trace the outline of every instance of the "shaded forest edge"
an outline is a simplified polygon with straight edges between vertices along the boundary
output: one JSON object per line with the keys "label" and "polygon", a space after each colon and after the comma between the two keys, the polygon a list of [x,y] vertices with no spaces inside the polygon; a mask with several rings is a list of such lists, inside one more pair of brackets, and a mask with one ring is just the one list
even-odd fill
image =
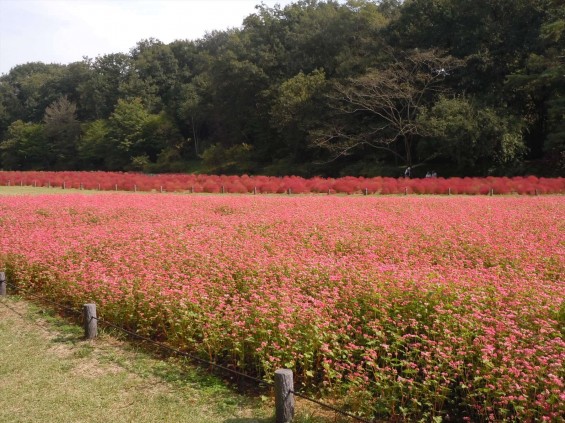
{"label": "shaded forest edge", "polygon": [[19,65],[0,77],[0,170],[92,170],[158,173],[203,173],[318,176],[402,176],[409,165],[417,175],[435,171],[441,176],[565,176],[565,9],[558,0],[478,0],[470,3],[459,0],[350,0],[345,2],[305,0],[284,7],[260,5],[235,29],[212,32],[197,40],[179,40],[166,44],[154,39],[142,40],[127,53],[108,54],[65,65],[35,62]]}

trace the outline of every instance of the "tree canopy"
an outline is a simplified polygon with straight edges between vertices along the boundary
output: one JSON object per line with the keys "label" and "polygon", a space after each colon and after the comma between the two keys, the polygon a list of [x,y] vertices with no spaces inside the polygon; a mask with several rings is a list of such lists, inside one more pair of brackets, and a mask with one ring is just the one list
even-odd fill
{"label": "tree canopy", "polygon": [[0,77],[0,169],[73,170],[121,170],[151,172],[204,172],[315,176],[365,175],[402,176],[405,166],[412,166],[416,176],[434,168],[444,176],[536,174],[546,176],[565,175],[565,8],[560,0],[345,0],[300,0],[285,7],[258,5],[255,12],[244,19],[241,28],[212,32],[197,40],[177,40],[168,44],[155,39],[140,40],[128,53],[112,53],[65,65],[37,63],[20,64]]}

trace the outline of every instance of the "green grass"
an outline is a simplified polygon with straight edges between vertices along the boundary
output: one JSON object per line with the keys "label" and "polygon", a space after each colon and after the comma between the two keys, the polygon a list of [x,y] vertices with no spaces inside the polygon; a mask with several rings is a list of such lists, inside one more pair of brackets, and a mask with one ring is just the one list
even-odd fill
{"label": "green grass", "polygon": [[0,195],[30,195],[51,194],[74,193],[99,193],[99,191],[85,190],[72,189],[52,188],[43,187],[23,186],[15,185],[17,186],[0,186]]}
{"label": "green grass", "polygon": [[[84,340],[82,328],[66,321],[49,311],[15,297],[1,297],[0,302],[0,397],[0,422],[116,422],[257,423],[273,423],[274,405],[272,397],[264,401],[257,397],[237,394],[222,380],[179,358],[159,358],[133,344],[102,330],[98,338],[91,341]],[[311,407],[308,403],[297,402],[297,423],[317,423],[344,421]]]}
{"label": "green grass", "polygon": [[235,394],[220,380],[177,360],[154,358],[104,333],[95,341],[82,341],[82,330],[21,301],[2,299],[0,306],[0,353],[3,363],[0,367],[0,421],[21,422],[103,422],[183,422],[266,423],[271,421],[272,410],[260,401]]}

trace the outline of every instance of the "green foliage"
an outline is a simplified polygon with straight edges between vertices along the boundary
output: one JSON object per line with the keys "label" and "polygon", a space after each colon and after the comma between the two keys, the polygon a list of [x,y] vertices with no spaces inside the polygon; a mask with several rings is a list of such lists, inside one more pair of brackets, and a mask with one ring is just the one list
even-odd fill
{"label": "green foliage", "polygon": [[45,170],[50,168],[52,157],[52,152],[48,145],[42,124],[26,123],[18,119],[11,124],[8,129],[6,138],[0,144],[0,151],[2,163],[2,168],[6,170]]}
{"label": "green foliage", "polygon": [[248,173],[253,170],[254,164],[252,157],[252,146],[244,143],[242,144],[233,146],[229,148],[225,148],[218,144],[215,144],[208,148],[202,155],[203,165],[208,173],[213,173],[236,174]]}
{"label": "green foliage", "polygon": [[[0,141],[4,151],[1,168],[84,169],[176,171],[192,167],[206,149],[216,144],[226,150],[245,143],[253,150],[252,158],[231,168],[267,173],[297,170],[306,176],[343,174],[354,168],[362,172],[373,155],[383,170],[434,158],[436,166],[458,167],[460,173],[509,172],[509,164],[521,161],[524,174],[543,167],[555,169],[554,175],[565,174],[565,105],[564,96],[565,12],[559,0],[382,0],[300,0],[283,7],[258,5],[255,12],[244,19],[241,29],[214,31],[195,41],[179,40],[167,44],[155,39],[140,40],[128,53],[107,54],[67,65],[30,63],[17,66],[0,78]],[[423,130],[418,116],[422,110],[432,110],[441,93],[460,98],[467,96],[486,110],[474,120],[485,119],[494,132],[482,130],[473,137],[478,139],[469,158],[463,157],[464,149],[456,143],[434,142]],[[25,162],[14,147],[17,136],[9,128],[17,121],[42,126],[45,142],[35,142],[45,158]],[[450,131],[469,133],[475,124],[460,121],[463,107],[438,104],[435,120],[454,118]],[[53,108],[62,98],[69,103],[56,113],[74,117],[64,123],[44,119],[47,107]],[[544,161],[531,167],[524,160]],[[448,57],[456,67],[439,62]]]}
{"label": "green foliage", "polygon": [[76,118],[76,105],[64,96],[54,102],[46,108],[44,118],[44,132],[47,137],[53,153],[55,162],[52,166],[57,170],[71,169],[76,166],[77,150],[77,142],[80,135],[80,124]]}
{"label": "green foliage", "polygon": [[100,119],[91,122],[85,125],[83,130],[83,134],[77,145],[78,155],[82,168],[88,170],[104,169],[104,158],[107,152],[109,145],[108,134],[109,130],[107,121]]}
{"label": "green foliage", "polygon": [[306,76],[302,71],[295,76],[285,81],[280,85],[278,94],[271,112],[274,120],[274,124],[278,126],[284,126],[299,118],[307,104],[312,98],[325,84],[325,73],[321,70],[316,70]]}
{"label": "green foliage", "polygon": [[515,119],[505,117],[493,109],[477,105],[465,98],[461,97],[450,98],[442,97],[429,111],[422,113],[419,119],[429,136],[420,143],[419,150],[421,156],[432,158],[443,156],[453,160],[459,167],[461,171],[477,171],[485,173],[489,173],[494,165],[507,165],[519,160],[524,153],[525,149],[520,126]]}

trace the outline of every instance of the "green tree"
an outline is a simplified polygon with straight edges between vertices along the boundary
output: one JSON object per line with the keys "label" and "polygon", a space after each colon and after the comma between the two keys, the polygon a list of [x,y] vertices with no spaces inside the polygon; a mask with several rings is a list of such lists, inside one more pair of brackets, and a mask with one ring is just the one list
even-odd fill
{"label": "green tree", "polygon": [[76,168],[77,152],[77,142],[80,135],[80,124],[76,117],[76,104],[68,100],[67,96],[63,96],[51,104],[46,108],[44,118],[44,132],[50,144],[50,149],[54,157],[54,161],[53,165],[55,170],[72,170]]}
{"label": "green tree", "polygon": [[467,173],[475,173],[485,175],[495,173],[497,169],[502,169],[516,164],[523,156],[526,150],[522,134],[522,129],[519,120],[509,115],[506,110],[501,113],[493,109],[476,104],[462,97],[442,97],[427,111],[422,111],[418,119],[428,136],[419,146],[419,153],[429,159],[440,157],[447,158],[456,163],[460,171]]}
{"label": "green tree", "polygon": [[147,141],[145,135],[145,127],[146,123],[149,118],[149,113],[145,108],[140,98],[136,98],[132,100],[125,100],[119,99],[115,109],[109,119],[108,126],[108,140],[111,147],[106,156],[106,165],[109,170],[124,170],[130,165],[133,158],[144,154],[144,147]]}
{"label": "green tree", "polygon": [[40,62],[33,62],[16,66],[6,75],[0,77],[1,94],[0,102],[8,113],[6,120],[10,122],[20,120],[37,123],[41,121],[46,107],[61,96],[67,94],[64,90],[64,81],[65,66],[52,64],[47,65]]}
{"label": "green tree", "polygon": [[[448,91],[443,82],[456,69],[461,66],[461,62],[450,56],[441,55],[434,51],[413,51],[403,57],[393,58],[392,62],[379,69],[372,69],[362,76],[348,79],[345,83],[338,82],[334,83],[334,93],[330,95],[337,113],[332,123],[321,129],[313,132],[313,146],[328,150],[335,158],[349,154],[361,147],[368,146],[386,151],[393,155],[400,156],[408,166],[413,166],[413,142],[425,134],[425,127],[420,124],[418,116],[439,94]],[[398,143],[401,147],[400,154],[395,147]]]}
{"label": "green tree", "polygon": [[508,77],[506,85],[506,89],[515,104],[521,105],[520,111],[525,121],[529,123],[529,130],[526,138],[530,152],[529,157],[533,159],[548,158],[556,168],[554,174],[563,174],[565,170],[565,34],[565,10],[557,1],[553,1],[549,20],[542,25],[539,38],[539,44],[535,50],[529,54],[524,66]]}
{"label": "green tree", "polygon": [[106,162],[106,157],[111,149],[116,147],[111,145],[108,135],[109,133],[109,126],[107,120],[100,119],[84,124],[83,133],[77,144],[77,152],[80,168],[87,170],[100,170],[107,169]]}
{"label": "green tree", "polygon": [[7,170],[47,170],[50,168],[53,158],[52,152],[45,136],[43,125],[34,123],[26,123],[18,119],[10,125],[7,131],[7,136],[0,144],[0,153],[2,169]]}
{"label": "green tree", "polygon": [[125,95],[125,88],[131,75],[132,69],[132,60],[129,55],[121,53],[98,56],[95,60],[89,59],[85,59],[86,64],[90,70],[90,78],[81,82],[77,88],[79,99],[81,105],[82,113],[87,120],[106,119],[111,115],[119,99]]}
{"label": "green tree", "polygon": [[271,108],[272,126],[278,130],[281,141],[277,154],[288,158],[296,163],[306,158],[308,153],[307,144],[303,141],[308,138],[309,131],[314,128],[323,112],[324,107],[322,94],[326,91],[327,84],[325,74],[322,70],[316,70],[307,75],[302,72],[282,83],[278,88],[276,97]]}
{"label": "green tree", "polygon": [[178,72],[178,65],[177,60],[170,47],[158,40],[154,39],[147,39],[137,43],[136,47],[131,50],[132,65],[134,70],[131,74],[126,87],[124,88],[129,96],[143,98],[146,108],[153,113],[157,113],[165,109],[169,111],[174,103],[175,91],[180,82],[177,78]]}

